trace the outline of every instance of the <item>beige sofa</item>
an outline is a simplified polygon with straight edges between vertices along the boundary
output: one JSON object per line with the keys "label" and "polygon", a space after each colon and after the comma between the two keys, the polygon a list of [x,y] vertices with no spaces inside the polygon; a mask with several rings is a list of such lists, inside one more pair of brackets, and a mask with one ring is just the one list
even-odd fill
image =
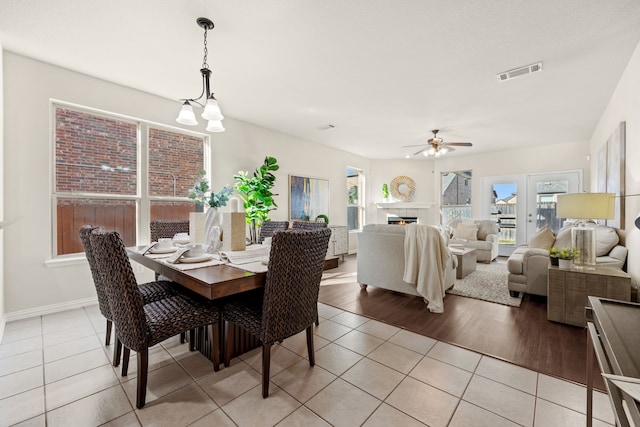
{"label": "beige sofa", "polygon": [[[520,245],[507,260],[508,276],[508,288],[512,296],[517,296],[520,292],[530,294],[547,296],[549,257],[548,248],[534,247],[527,245]],[[624,238],[623,231],[600,225],[596,229],[597,256],[595,261],[598,265],[623,269],[626,260],[628,251],[624,244]],[[571,248],[571,227],[568,226],[559,231],[551,246],[558,248]]]}
{"label": "beige sofa", "polygon": [[[411,295],[421,296],[417,291],[415,284],[411,284],[403,281],[403,277],[405,261],[404,256],[405,225],[370,224],[364,226],[362,231],[358,236],[357,280],[364,289],[369,285]],[[454,255],[451,259],[445,271],[445,289],[449,289],[455,283],[457,259]]]}
{"label": "beige sofa", "polygon": [[[457,233],[458,226],[464,223],[464,220],[455,219],[448,224],[453,233],[448,245],[461,245],[467,248],[471,248],[476,249],[476,257],[478,262],[490,263],[498,257],[499,247],[499,227],[496,220],[472,220],[478,231],[474,235],[465,235],[461,233]],[[460,236],[466,238],[456,238]]]}

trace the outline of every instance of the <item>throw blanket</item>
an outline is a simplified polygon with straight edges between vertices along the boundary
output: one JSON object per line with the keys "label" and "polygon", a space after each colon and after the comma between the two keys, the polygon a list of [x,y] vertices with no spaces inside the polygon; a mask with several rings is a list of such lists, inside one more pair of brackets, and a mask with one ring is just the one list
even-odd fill
{"label": "throw blanket", "polygon": [[405,266],[403,278],[405,282],[416,284],[417,290],[428,303],[427,308],[433,313],[444,313],[443,299],[445,294],[445,269],[451,255],[440,232],[434,227],[414,223],[406,225],[404,247],[405,245]]}

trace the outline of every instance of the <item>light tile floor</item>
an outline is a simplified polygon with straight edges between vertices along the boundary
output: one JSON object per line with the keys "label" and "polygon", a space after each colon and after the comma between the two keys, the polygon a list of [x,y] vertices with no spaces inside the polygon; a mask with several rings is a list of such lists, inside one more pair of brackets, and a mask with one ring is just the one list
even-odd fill
{"label": "light tile floor", "polygon": [[[255,350],[232,361],[232,365],[214,373],[208,360],[173,337],[150,350],[150,367],[146,407],[141,410],[135,410],[136,364],[132,355],[129,375],[123,378],[110,364],[112,348],[104,346],[105,322],[96,306],[7,323],[0,349],[0,426],[124,426],[155,425],[178,426],[376,426],[585,426],[586,389],[582,386],[551,377],[320,303],[321,324],[315,329],[316,367],[309,368],[304,332],[277,345],[272,349],[270,397],[261,398],[260,352]],[[596,392],[594,426],[613,425],[614,419],[606,394]]]}

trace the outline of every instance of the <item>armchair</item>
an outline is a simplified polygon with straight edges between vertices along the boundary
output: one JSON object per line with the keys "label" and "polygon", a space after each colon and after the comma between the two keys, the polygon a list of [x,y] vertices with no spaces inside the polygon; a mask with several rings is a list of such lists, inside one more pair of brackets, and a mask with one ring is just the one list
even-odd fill
{"label": "armchair", "polygon": [[[448,245],[462,245],[466,248],[471,248],[476,249],[477,261],[481,261],[485,263],[490,263],[497,258],[499,249],[499,227],[497,221],[492,219],[484,220],[466,220],[456,219],[449,222],[449,227],[454,230]],[[469,229],[466,225],[478,228],[475,233],[463,232],[463,228]]]}

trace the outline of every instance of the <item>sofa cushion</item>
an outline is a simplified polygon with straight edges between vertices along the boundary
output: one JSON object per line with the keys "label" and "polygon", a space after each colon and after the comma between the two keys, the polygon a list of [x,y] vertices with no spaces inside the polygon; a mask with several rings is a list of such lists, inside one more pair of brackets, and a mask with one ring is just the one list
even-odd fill
{"label": "sofa cushion", "polygon": [[618,244],[619,240],[619,236],[613,228],[602,225],[598,225],[595,232],[596,234],[596,256],[598,257],[607,255],[611,250],[614,247]]}
{"label": "sofa cushion", "polygon": [[463,224],[459,224],[453,231],[453,239],[462,240],[478,240],[477,236],[478,228],[474,226],[468,226]]}
{"label": "sofa cushion", "polygon": [[529,248],[549,249],[553,245],[556,238],[552,231],[548,226],[545,226],[537,232],[531,239],[528,244]]}
{"label": "sofa cushion", "polygon": [[564,247],[566,248],[570,248],[572,244],[571,239],[571,226],[560,229],[557,234],[555,242],[552,246],[559,249]]}
{"label": "sofa cushion", "polygon": [[475,222],[478,228],[477,236],[478,240],[486,240],[486,237],[490,234],[498,234],[498,226],[496,220],[480,220]]}

